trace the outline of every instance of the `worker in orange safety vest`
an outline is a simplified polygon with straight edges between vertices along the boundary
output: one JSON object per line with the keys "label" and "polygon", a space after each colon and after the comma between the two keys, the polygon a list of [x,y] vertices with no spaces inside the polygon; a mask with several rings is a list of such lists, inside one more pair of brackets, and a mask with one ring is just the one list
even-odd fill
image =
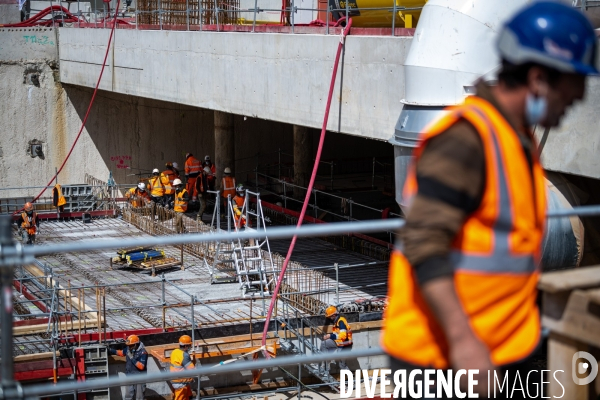
{"label": "worker in orange safety vest", "polygon": [[[321,343],[320,350],[322,352],[329,352],[339,350],[351,350],[353,345],[352,330],[345,317],[341,316],[336,306],[331,305],[325,309],[325,316],[328,321],[332,321],[333,323],[332,333],[324,335]],[[321,363],[320,368],[320,374],[326,374],[328,371],[329,363]],[[348,368],[345,360],[340,360],[339,363],[340,369],[346,369]]]}
{"label": "worker in orange safety vest", "polygon": [[167,162],[165,166],[166,169],[161,174],[168,179],[169,183],[165,186],[164,201],[166,207],[170,202],[174,200],[174,196],[175,190],[173,183],[175,179],[179,178],[179,174],[175,170],[172,162]]}
{"label": "worker in orange safety vest", "polygon": [[226,212],[227,202],[228,196],[234,197],[236,193],[236,182],[235,178],[232,174],[231,168],[227,167],[224,170],[224,175],[222,179],[221,186],[220,191],[221,189],[222,205]]}
{"label": "worker in orange safety vest", "polygon": [[215,164],[211,161],[210,155],[206,155],[204,158],[203,165],[202,163],[203,168],[208,167],[210,172],[206,172],[207,179],[209,188],[209,190],[215,190],[216,174],[216,168]]}
{"label": "worker in orange safety vest", "polygon": [[192,153],[186,153],[185,170],[185,176],[187,180],[186,184],[186,188],[191,197],[191,201],[195,201],[197,195],[195,191],[195,186],[197,177],[201,174],[202,170],[202,165],[200,161],[194,157]]}
{"label": "worker in orange safety vest", "polygon": [[141,181],[136,187],[130,189],[126,192],[125,197],[129,202],[133,208],[138,208],[146,206],[151,203],[151,199],[146,189],[146,185]]}
{"label": "worker in orange safety vest", "polygon": [[247,225],[250,226],[250,222],[246,220],[246,216],[242,212],[246,197],[246,192],[244,186],[241,184],[239,184],[236,189],[236,194],[232,200],[232,206],[235,225],[238,230]]}
{"label": "worker in orange safety vest", "polygon": [[185,230],[183,219],[183,214],[187,211],[188,207],[189,198],[189,194],[187,190],[180,179],[175,179],[174,184],[175,188],[176,188],[174,201],[173,204],[173,210],[175,211],[175,215],[176,221],[175,221],[177,233],[183,233]]}
{"label": "worker in orange safety vest", "polygon": [[[500,31],[497,45],[502,61],[495,86],[480,80],[476,85],[476,94],[466,98],[463,104],[449,108],[420,134],[418,147],[414,150],[403,193],[406,218],[404,227],[400,232],[401,248],[391,254],[388,285],[388,304],[385,311],[382,346],[389,356],[392,370],[406,373],[427,368],[480,371],[473,377],[477,384],[467,390],[484,398],[497,376],[513,382],[516,373],[529,376],[525,362],[540,344],[541,329],[537,300],[537,290],[546,213],[546,184],[532,127],[555,128],[569,106],[585,95],[585,74],[598,74],[595,64],[596,38],[594,29],[581,11],[559,2],[532,2],[507,21]],[[420,378],[413,386],[423,388],[427,381]],[[467,377],[459,382],[462,390],[467,389]]]}
{"label": "worker in orange safety vest", "polygon": [[[173,350],[170,356],[170,371],[172,373],[195,369],[195,362],[193,354],[189,354],[192,347],[192,338],[188,335],[182,335],[179,340],[179,348]],[[188,400],[193,395],[190,383],[193,381],[193,378],[181,378],[181,379],[170,380],[174,390],[173,400]]]}
{"label": "worker in orange safety vest", "polygon": [[160,173],[160,172],[156,167],[152,173],[153,176],[149,180],[149,187],[151,200],[155,203],[161,205],[165,205],[165,195],[167,188],[171,188],[169,178]]}
{"label": "worker in orange safety vest", "polygon": [[[125,357],[126,361],[125,370],[126,375],[144,374],[147,373],[147,368],[148,354],[143,343],[142,343],[137,335],[129,335],[126,340],[126,349],[122,350],[117,350],[109,347],[109,351],[111,355],[115,355],[121,357]],[[128,385],[126,391],[125,400],[140,400],[144,399],[144,393],[146,388],[146,384]]]}
{"label": "worker in orange safety vest", "polygon": [[40,222],[38,218],[37,214],[34,210],[33,204],[29,202],[24,204],[24,208],[17,221],[17,224],[19,228],[19,236],[22,236],[23,243],[30,244],[35,244],[36,236],[37,232]]}

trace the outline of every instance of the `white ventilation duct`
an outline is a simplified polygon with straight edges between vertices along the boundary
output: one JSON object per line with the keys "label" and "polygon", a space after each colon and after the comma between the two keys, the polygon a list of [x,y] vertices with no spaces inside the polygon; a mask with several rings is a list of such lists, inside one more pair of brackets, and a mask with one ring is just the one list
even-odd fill
{"label": "white ventilation duct", "polygon": [[416,146],[418,134],[425,125],[441,114],[444,107],[460,103],[466,95],[474,93],[473,83],[481,76],[495,69],[499,63],[495,42],[499,30],[504,22],[521,7],[529,2],[525,0],[483,1],[473,0],[430,0],[424,7],[404,66],[405,76],[405,98],[401,101],[405,104],[396,125],[394,137],[390,141],[395,147],[396,200],[402,205],[401,190],[403,186],[412,150]]}

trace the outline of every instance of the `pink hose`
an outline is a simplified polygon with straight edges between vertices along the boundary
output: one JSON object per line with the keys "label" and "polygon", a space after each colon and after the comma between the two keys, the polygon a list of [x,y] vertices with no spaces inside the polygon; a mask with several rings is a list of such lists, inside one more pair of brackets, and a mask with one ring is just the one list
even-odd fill
{"label": "pink hose", "polygon": [[[312,173],[301,212],[298,220],[297,229],[301,226],[307,209],[316,177],[324,143],[329,114],[337,72],[339,60],[344,43],[343,39],[348,35],[352,24],[352,19],[350,18],[342,34],[343,36],[339,43],[333,69],[324,118],[320,138],[318,149],[316,155]],[[262,338],[262,346],[266,346],[266,340],[270,321],[284,275],[294,249],[297,238],[295,235],[292,240],[285,259],[270,303],[264,326]],[[266,350],[264,353],[267,358],[271,358],[269,354]]]}

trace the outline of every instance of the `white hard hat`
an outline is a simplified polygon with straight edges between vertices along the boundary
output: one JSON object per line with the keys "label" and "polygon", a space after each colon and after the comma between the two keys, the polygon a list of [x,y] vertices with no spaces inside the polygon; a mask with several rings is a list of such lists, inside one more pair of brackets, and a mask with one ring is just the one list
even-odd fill
{"label": "white hard hat", "polygon": [[228,167],[227,166],[224,170],[224,173],[227,174],[231,174],[231,169]]}
{"label": "white hard hat", "polygon": [[206,155],[204,159],[206,161],[210,161],[210,156],[208,155]]}
{"label": "white hard hat", "polygon": [[152,173],[155,174],[157,174],[161,172],[156,168],[154,169],[153,169]]}
{"label": "white hard hat", "polygon": [[143,182],[139,182],[137,186],[139,190],[144,191],[146,190],[146,186]]}
{"label": "white hard hat", "polygon": [[183,182],[179,179],[175,179],[173,182],[174,185],[181,185],[182,183]]}
{"label": "white hard hat", "polygon": [[211,169],[207,166],[204,167],[204,172],[208,174],[211,174],[212,173]]}
{"label": "white hard hat", "polygon": [[178,168],[178,164],[175,162],[173,162],[172,165],[176,170]]}

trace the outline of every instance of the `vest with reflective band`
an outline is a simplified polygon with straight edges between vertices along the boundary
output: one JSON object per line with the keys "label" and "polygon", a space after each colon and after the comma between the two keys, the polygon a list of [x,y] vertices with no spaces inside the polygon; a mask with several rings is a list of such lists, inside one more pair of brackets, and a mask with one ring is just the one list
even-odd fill
{"label": "vest with reflective band", "polygon": [[169,182],[165,186],[165,195],[171,195],[175,193],[175,189],[173,185],[174,180],[178,177],[174,171],[168,169],[164,171],[163,170],[162,175],[167,178]]}
{"label": "vest with reflective band", "polygon": [[151,195],[155,197],[161,197],[165,194],[165,190],[168,185],[168,178],[161,174],[157,175],[159,176],[155,176],[149,180],[149,184],[151,188]]}
{"label": "vest with reflective band", "polygon": [[150,200],[150,198],[147,192],[148,191],[141,192],[137,187],[133,187],[126,193],[126,197],[129,199],[130,205],[131,203],[132,207],[137,208],[145,206],[146,204],[145,200]]}
{"label": "vest with reflective band", "polygon": [[[170,372],[181,372],[184,370],[194,369],[195,367],[193,363],[189,354],[180,349],[174,349],[171,354],[170,359]],[[175,389],[179,389],[186,386],[188,383],[193,381],[193,378],[184,378],[180,379],[177,379],[170,381]]]}
{"label": "vest with reflective band", "polygon": [[37,213],[33,212],[31,216],[32,217],[28,216],[26,212],[22,212],[21,216],[22,216],[23,221],[21,227],[26,230],[29,235],[35,235],[37,230]]}
{"label": "vest with reflective band", "polygon": [[236,192],[235,190],[236,184],[235,178],[230,176],[226,176],[222,178],[222,197],[228,198],[227,197],[228,195],[235,196]]}
{"label": "vest with reflective band", "polygon": [[[533,149],[531,168],[518,135],[497,110],[488,102],[478,97],[468,97],[463,105],[451,109],[449,113],[428,127],[421,135],[422,141],[414,153],[415,159],[408,174],[403,194],[409,203],[418,190],[415,169],[416,162],[430,139],[445,131],[461,118],[471,123],[479,133],[485,154],[485,187],[479,208],[467,217],[452,244],[450,259],[454,267],[454,277],[456,292],[475,334],[490,349],[492,362],[497,365],[504,365],[524,358],[533,351],[539,341],[540,325],[536,299],[536,286],[539,275],[538,269],[546,210],[544,173],[537,157],[537,150]],[[385,313],[385,328],[381,344],[390,355],[416,365],[439,368],[449,368],[447,342],[442,331],[422,297],[411,265],[398,250],[392,254],[390,265],[388,306]]]}
{"label": "vest with reflective band", "polygon": [[209,181],[214,181],[216,178],[216,167],[214,163],[211,163],[210,169],[211,171],[211,175],[208,175],[207,177]]}
{"label": "vest with reflective band", "polygon": [[[336,336],[335,342],[338,347],[344,347],[353,345],[352,336],[352,331],[347,321],[344,316],[339,316],[336,320],[332,331]],[[340,321],[344,323],[346,327],[346,330],[342,330],[339,325]]]}
{"label": "vest with reflective band", "polygon": [[202,168],[201,163],[201,162],[192,156],[191,156],[186,160],[185,165],[185,175],[190,175],[197,176],[200,172]]}
{"label": "vest with reflective band", "polygon": [[66,204],[66,200],[62,193],[62,189],[60,185],[58,184],[57,183],[53,189],[53,205],[56,207],[60,207]]}
{"label": "vest with reflective band", "polygon": [[187,210],[188,203],[187,202],[183,197],[188,193],[186,189],[183,189],[183,190],[175,194],[174,205],[174,211],[179,212],[186,212]]}

